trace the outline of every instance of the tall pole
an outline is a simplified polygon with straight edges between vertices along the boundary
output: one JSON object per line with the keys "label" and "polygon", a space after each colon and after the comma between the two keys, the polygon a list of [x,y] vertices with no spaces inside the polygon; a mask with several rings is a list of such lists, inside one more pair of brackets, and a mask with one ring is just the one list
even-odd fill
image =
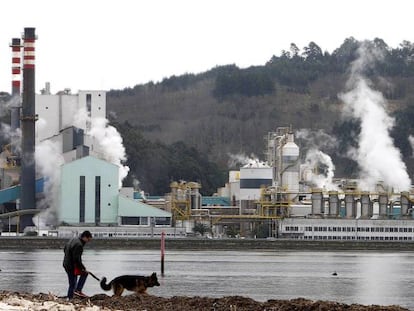
{"label": "tall pole", "polygon": [[11,108],[11,121],[10,126],[13,133],[18,129],[20,125],[19,114],[19,110],[21,103],[21,53],[21,42],[20,38],[13,38],[10,46],[12,49],[12,90],[13,104]]}
{"label": "tall pole", "polygon": [[[23,91],[22,114],[21,120],[22,136],[22,148],[21,185],[21,209],[31,209],[36,208],[35,195],[35,123],[36,119],[35,112],[35,42],[36,38],[35,33],[35,28],[25,28],[24,35],[23,81]],[[25,215],[20,218],[20,228],[21,232],[28,226],[34,226],[31,215]]]}
{"label": "tall pole", "polygon": [[162,231],[161,236],[161,275],[164,276],[164,264],[165,248],[165,233],[166,232]]}

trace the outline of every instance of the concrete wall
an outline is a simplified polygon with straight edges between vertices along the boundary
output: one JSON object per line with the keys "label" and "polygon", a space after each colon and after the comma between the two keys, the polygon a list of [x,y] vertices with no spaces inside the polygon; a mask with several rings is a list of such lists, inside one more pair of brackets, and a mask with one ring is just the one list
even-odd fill
{"label": "concrete wall", "polygon": [[[183,238],[177,238],[175,239],[166,239],[165,245],[166,249],[203,250],[271,250],[275,251],[294,250],[299,250],[332,251],[336,250],[387,251],[393,252],[398,251],[414,251],[414,242],[365,242],[343,241],[309,241],[287,240],[224,239]],[[131,249],[135,250],[144,249],[160,249],[160,238],[154,238],[143,239],[135,238],[113,238],[103,239],[95,238],[85,246],[85,252],[88,249]],[[0,249],[57,249],[62,248],[68,239],[48,237],[0,237]]]}

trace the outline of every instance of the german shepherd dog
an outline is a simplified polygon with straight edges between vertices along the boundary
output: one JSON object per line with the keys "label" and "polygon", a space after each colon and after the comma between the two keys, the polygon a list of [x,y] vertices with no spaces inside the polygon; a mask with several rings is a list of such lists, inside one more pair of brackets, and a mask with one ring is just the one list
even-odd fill
{"label": "german shepherd dog", "polygon": [[156,273],[154,272],[150,276],[130,275],[125,275],[119,276],[115,278],[106,285],[106,277],[103,277],[100,283],[101,288],[106,291],[110,290],[112,288],[115,296],[121,296],[124,290],[134,291],[138,294],[147,294],[145,290],[149,287],[160,286],[160,284],[158,281]]}

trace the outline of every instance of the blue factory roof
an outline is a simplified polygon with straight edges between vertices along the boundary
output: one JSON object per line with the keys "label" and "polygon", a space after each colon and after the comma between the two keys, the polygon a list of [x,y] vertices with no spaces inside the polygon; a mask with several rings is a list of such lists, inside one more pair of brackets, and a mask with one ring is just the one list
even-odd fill
{"label": "blue factory roof", "polygon": [[[21,187],[20,185],[16,185],[8,188],[2,189],[0,191],[0,204],[14,201],[19,198],[20,198],[21,191]],[[37,179],[35,185],[36,193],[40,193],[43,192],[44,184],[44,178]]]}
{"label": "blue factory roof", "polygon": [[202,199],[202,206],[230,206],[230,198],[226,197],[216,196],[203,196]]}

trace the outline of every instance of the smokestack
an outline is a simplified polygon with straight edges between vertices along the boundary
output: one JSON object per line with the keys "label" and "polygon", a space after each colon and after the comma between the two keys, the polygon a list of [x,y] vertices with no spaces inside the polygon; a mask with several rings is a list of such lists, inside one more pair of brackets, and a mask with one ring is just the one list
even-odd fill
{"label": "smokestack", "polygon": [[[36,119],[35,112],[35,42],[36,38],[35,33],[35,28],[25,28],[24,35],[23,83],[23,91],[22,114],[21,122],[22,138],[22,161],[20,182],[21,184],[21,209],[32,209],[36,208],[35,187],[35,158],[34,154],[35,150],[35,123]],[[20,216],[20,226],[19,231],[23,232],[24,228],[33,225],[32,216],[28,215]]]}
{"label": "smokestack", "polygon": [[10,46],[12,49],[12,97],[13,97],[11,109],[11,118],[10,125],[12,136],[11,142],[12,152],[13,155],[16,155],[17,145],[16,147],[17,140],[16,131],[20,126],[20,117],[21,93],[21,42],[20,38],[13,38]]}

